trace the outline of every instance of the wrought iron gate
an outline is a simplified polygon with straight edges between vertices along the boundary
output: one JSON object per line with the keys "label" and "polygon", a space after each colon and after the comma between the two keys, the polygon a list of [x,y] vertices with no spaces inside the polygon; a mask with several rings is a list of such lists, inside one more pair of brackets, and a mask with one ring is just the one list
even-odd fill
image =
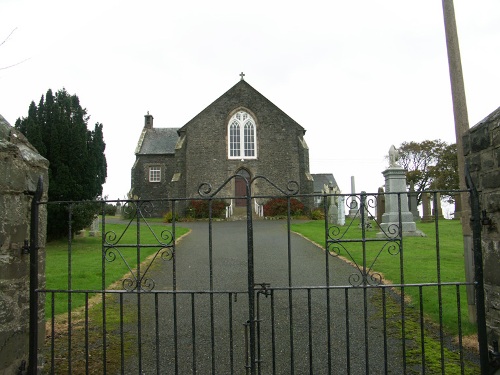
{"label": "wrought iron gate", "polygon": [[[413,280],[409,277],[414,240],[403,236],[401,214],[398,222],[382,231],[374,220],[377,194],[342,195],[322,194],[319,210],[326,214],[321,244],[319,248],[293,233],[294,219],[291,214],[295,200],[312,201],[313,196],[299,196],[297,184],[293,183],[283,190],[261,175],[246,181],[246,220],[233,222],[214,218],[221,200],[230,201],[237,197],[219,197],[225,186],[238,176],[233,176],[215,191],[207,184],[201,185],[199,202],[207,202],[209,220],[177,223],[177,214],[189,204],[189,199],[171,199],[159,202],[133,200],[125,202],[124,215],[127,219],[117,224],[106,213],[106,201],[94,202],[101,206],[99,236],[85,241],[71,235],[72,213],[81,202],[40,202],[40,195],[34,199],[31,246],[32,292],[31,296],[30,371],[36,373],[37,356],[44,356],[39,368],[41,373],[274,374],[332,374],[435,373],[488,373],[488,358],[484,317],[478,196],[472,189],[470,193],[475,224],[474,238],[476,281],[468,284],[459,276],[443,273],[449,259],[441,251],[446,245],[440,235],[440,222],[436,209],[430,236],[432,247],[422,250],[435,271],[430,279]],[[51,271],[49,280],[38,285],[37,209],[51,204],[67,206],[69,218],[69,239],[64,250],[59,250],[64,258],[65,269],[57,275],[50,263],[55,257],[51,254],[46,266]],[[464,342],[464,296],[466,287],[472,287],[476,294],[480,359],[469,357]],[[252,186],[258,180],[273,187],[286,206],[287,214],[282,220],[255,219],[254,201],[264,202],[276,196],[253,195]],[[357,213],[342,225],[330,221],[332,202],[346,199],[346,207]],[[152,204],[168,205],[171,211],[172,224],[168,227],[147,217]],[[98,262],[98,285],[89,287],[93,263]],[[37,329],[41,313],[46,316],[45,335]],[[185,237],[178,235],[182,227],[189,227],[193,232]],[[58,277],[64,279],[64,287],[54,287]],[[393,193],[400,203],[405,194]]]}

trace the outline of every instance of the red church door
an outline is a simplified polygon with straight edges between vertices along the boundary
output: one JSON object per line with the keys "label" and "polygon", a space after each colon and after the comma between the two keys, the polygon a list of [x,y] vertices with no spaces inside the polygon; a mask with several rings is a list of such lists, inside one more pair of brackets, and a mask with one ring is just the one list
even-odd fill
{"label": "red church door", "polygon": [[246,178],[249,182],[250,178],[249,172],[244,169],[242,169],[237,172],[237,176],[235,179],[235,191],[236,203],[235,203],[237,207],[245,206],[247,204],[246,203],[245,199],[238,199],[238,197],[245,197],[246,195],[246,183],[244,178]]}

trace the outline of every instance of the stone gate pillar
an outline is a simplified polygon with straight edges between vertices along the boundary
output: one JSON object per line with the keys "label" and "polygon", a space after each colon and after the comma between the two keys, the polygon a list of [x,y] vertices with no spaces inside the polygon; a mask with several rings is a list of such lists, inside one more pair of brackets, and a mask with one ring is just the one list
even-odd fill
{"label": "stone gate pillar", "polygon": [[[30,218],[31,200],[36,189],[39,176],[43,178],[45,187],[42,199],[47,199],[48,177],[48,161],[40,155],[21,133],[16,130],[0,115],[0,299],[0,374],[18,374],[23,365],[27,368],[29,348],[29,292],[30,256],[23,251],[24,241],[30,239]],[[44,288],[44,280],[46,217],[46,210],[43,206],[40,210],[39,239],[40,253],[39,268],[39,286]],[[44,340],[44,316],[43,305],[44,301],[40,301],[39,318],[39,340]]]}

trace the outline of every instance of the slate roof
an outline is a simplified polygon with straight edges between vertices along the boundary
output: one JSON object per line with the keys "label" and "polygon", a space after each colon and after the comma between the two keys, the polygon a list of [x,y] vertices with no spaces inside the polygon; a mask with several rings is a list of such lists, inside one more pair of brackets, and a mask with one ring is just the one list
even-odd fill
{"label": "slate roof", "polygon": [[329,173],[325,173],[323,174],[312,174],[312,176],[314,180],[313,187],[314,185],[314,193],[318,193],[322,192],[322,190],[325,184],[328,185],[330,181],[332,181],[334,186],[335,187],[339,187],[338,186],[334,177],[333,174]]}
{"label": "slate roof", "polygon": [[164,154],[175,154],[175,147],[179,137],[177,132],[179,128],[153,128],[151,129],[144,129],[135,154],[145,155]]}

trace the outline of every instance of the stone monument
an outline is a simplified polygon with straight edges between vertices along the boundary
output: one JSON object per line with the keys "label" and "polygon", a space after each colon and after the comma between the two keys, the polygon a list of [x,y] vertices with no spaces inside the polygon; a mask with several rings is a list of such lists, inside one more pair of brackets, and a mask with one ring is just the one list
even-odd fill
{"label": "stone monument", "polygon": [[348,217],[351,218],[355,218],[358,212],[358,204],[356,200],[355,180],[354,176],[351,176],[351,191],[352,197],[348,200],[349,204],[349,208],[350,206]]}
{"label": "stone monument", "polygon": [[[399,235],[399,229],[401,230],[402,236],[425,236],[421,231],[417,230],[413,215],[409,210],[408,205],[408,196],[406,190],[406,181],[405,170],[398,164],[399,154],[396,148],[392,145],[389,151],[389,167],[383,173],[385,180],[385,212],[382,216],[382,223],[380,224],[381,232],[377,233],[377,237],[395,237]],[[401,229],[399,220],[401,214]]]}

